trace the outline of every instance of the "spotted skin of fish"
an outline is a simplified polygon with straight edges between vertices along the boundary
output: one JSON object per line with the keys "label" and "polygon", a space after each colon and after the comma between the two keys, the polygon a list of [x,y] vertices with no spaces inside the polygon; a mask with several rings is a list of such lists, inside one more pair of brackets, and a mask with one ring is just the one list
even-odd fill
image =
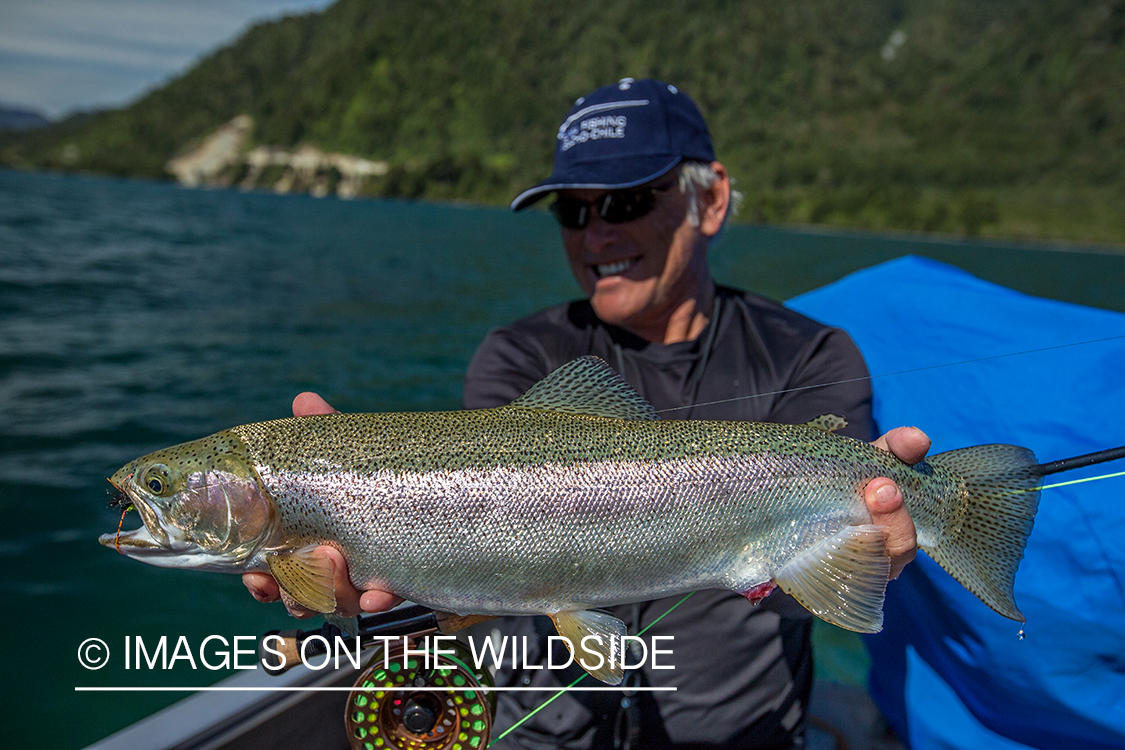
{"label": "spotted skin of fish", "polygon": [[[296,600],[323,611],[332,606],[331,582],[308,556],[317,544],[333,545],[345,556],[352,582],[360,589],[381,589],[441,610],[464,614],[548,614],[563,618],[595,608],[711,587],[755,594],[775,582],[822,618],[854,630],[878,631],[889,562],[881,530],[873,526],[862,495],[868,480],[884,475],[899,484],[918,531],[919,543],[981,599],[1005,616],[1022,619],[1012,599],[1012,583],[1035,513],[1038,483],[1031,451],[1013,446],[980,446],[939,455],[912,467],[871,445],[829,432],[839,421],[815,421],[815,425],[663,420],[602,362],[588,357],[565,366],[508,407],[459,412],[317,415],[245,425],[135,460],[111,478],[139,508],[145,526],[118,539],[122,551],[152,564],[236,572],[269,571]],[[175,546],[175,553],[161,552],[152,545]]]}

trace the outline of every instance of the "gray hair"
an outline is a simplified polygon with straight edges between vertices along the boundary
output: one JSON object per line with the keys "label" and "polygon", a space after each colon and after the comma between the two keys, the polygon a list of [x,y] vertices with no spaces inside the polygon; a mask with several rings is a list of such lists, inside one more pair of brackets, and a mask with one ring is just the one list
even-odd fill
{"label": "gray hair", "polygon": [[[692,227],[699,227],[700,222],[698,192],[702,190],[706,190],[712,187],[719,177],[710,162],[694,160],[686,160],[680,165],[679,182],[680,191],[689,196],[688,220]],[[732,189],[729,208],[724,219],[724,224],[730,216],[736,214],[743,199],[743,193]],[[732,185],[735,180],[731,179]]]}

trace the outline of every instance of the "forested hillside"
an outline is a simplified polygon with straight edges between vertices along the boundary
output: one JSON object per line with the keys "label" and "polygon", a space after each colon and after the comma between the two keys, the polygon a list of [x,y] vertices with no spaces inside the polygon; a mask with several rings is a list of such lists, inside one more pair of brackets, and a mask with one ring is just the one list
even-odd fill
{"label": "forested hillside", "polygon": [[797,0],[756,2],[603,0],[597,3],[542,3],[511,0],[341,0],[326,11],[262,24],[125,109],[84,115],[33,133],[0,133],[0,163],[21,168],[48,168],[167,178],[166,164],[240,114],[254,118],[247,145],[294,149],[302,145],[385,163],[386,170],[364,183],[363,194],[503,203],[549,172],[555,129],[575,97],[626,75],[671,81],[697,100],[709,120],[719,155],[747,196],[742,219],[1125,243],[1125,0]]}

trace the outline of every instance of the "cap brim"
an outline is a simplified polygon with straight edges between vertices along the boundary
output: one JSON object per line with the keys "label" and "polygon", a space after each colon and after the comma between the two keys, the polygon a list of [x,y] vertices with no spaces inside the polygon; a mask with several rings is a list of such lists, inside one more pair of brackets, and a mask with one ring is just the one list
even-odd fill
{"label": "cap brim", "polygon": [[565,172],[553,174],[546,180],[518,195],[510,205],[511,211],[518,211],[533,204],[551,192],[566,189],[591,189],[612,190],[632,187],[646,183],[663,175],[679,164],[685,157],[676,156],[649,156],[615,159],[611,161],[577,164]]}

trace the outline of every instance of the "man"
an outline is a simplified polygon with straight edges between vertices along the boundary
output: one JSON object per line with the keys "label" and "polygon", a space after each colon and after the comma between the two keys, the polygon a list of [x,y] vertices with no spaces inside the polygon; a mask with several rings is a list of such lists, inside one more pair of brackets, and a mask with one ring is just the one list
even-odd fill
{"label": "man", "polygon": [[[706,125],[694,102],[674,87],[657,81],[624,79],[578,100],[559,129],[554,172],[548,179],[517,197],[511,207],[518,211],[551,193],[570,267],[588,299],[554,307],[490,333],[473,358],[465,380],[465,408],[504,406],[556,367],[587,353],[601,356],[667,418],[725,419],[802,423],[828,412],[846,417],[848,435],[871,440],[870,388],[862,359],[849,338],[756,295],[716,286],[707,267],[707,247],[723,226],[731,206],[730,178],[715,157]],[[812,674],[811,615],[778,591],[755,607],[733,591],[702,591],[675,607],[680,597],[612,608],[634,633],[659,622],[647,635],[673,635],[675,669],[631,671],[627,685],[676,686],[675,692],[611,693],[567,692],[504,739],[511,747],[801,747]],[[912,558],[916,547],[913,528],[894,483],[884,478],[870,481],[865,495],[875,523],[887,527],[893,577]],[[359,592],[351,587],[338,552],[324,548],[334,567],[342,613],[381,610],[396,600],[383,592]],[[546,636],[554,632],[541,618],[506,618],[498,627],[505,635],[528,636],[530,662],[545,661]],[[531,713],[549,693],[501,693],[494,737]],[[921,459],[929,445],[919,431],[902,427],[876,442],[910,463]],[[505,669],[496,675],[498,685],[553,686],[570,682],[571,673]],[[276,584],[267,576],[248,574],[246,584],[261,601],[277,598]],[[294,413],[322,413],[331,409],[313,394],[303,394],[294,402]]]}

